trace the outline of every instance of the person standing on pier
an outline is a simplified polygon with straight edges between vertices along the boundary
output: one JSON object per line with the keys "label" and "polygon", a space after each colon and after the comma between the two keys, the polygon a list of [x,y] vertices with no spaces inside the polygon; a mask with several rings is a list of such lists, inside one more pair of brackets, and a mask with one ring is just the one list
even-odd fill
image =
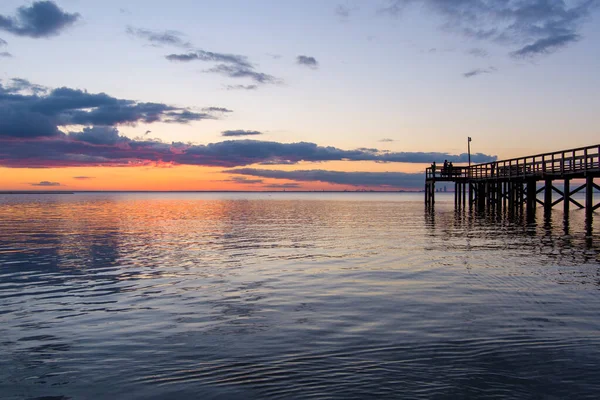
{"label": "person standing on pier", "polygon": [[435,179],[436,168],[436,165],[435,161],[434,161],[431,166],[432,174]]}

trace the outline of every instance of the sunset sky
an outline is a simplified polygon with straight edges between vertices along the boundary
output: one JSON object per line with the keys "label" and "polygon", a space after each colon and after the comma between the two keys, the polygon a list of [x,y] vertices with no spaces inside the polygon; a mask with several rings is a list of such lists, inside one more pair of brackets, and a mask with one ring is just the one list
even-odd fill
{"label": "sunset sky", "polygon": [[472,137],[472,160],[477,163],[600,143],[600,73],[600,0],[252,0],[91,1],[79,0],[41,1],[4,0],[0,4],[0,190],[375,190],[422,189],[424,168],[434,161],[467,162],[467,136]]}

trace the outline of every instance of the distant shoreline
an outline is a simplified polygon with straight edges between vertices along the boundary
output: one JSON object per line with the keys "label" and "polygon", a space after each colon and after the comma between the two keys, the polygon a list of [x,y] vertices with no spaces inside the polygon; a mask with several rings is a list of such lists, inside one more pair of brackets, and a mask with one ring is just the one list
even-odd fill
{"label": "distant shoreline", "polygon": [[75,194],[75,192],[69,191],[0,191],[0,195],[11,194],[19,195],[22,194]]}
{"label": "distant shoreline", "polygon": [[228,191],[224,190],[210,191],[109,191],[111,190],[105,191],[100,190],[98,191],[0,191],[0,195],[9,194],[67,194],[90,193],[420,193],[423,191],[411,191],[407,190],[389,191],[313,191],[255,191]]}

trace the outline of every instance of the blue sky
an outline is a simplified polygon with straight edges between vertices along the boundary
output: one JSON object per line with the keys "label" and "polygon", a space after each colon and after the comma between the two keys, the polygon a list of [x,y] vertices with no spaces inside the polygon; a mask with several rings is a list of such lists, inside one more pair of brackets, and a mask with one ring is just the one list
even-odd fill
{"label": "blue sky", "polygon": [[[466,152],[466,136],[473,136],[473,151],[505,158],[597,143],[600,82],[598,1],[525,0],[267,1],[102,1],[64,0],[52,2],[3,1],[0,7],[0,83],[7,89],[15,77],[48,89],[44,96],[61,87],[142,103],[160,103],[176,110],[127,121],[65,118],[65,112],[51,116],[60,136],[96,127],[95,134],[127,138],[208,145],[230,140],[261,141],[284,144],[304,142],[345,151],[364,148],[395,153],[432,152],[456,155]],[[284,153],[262,161],[271,168],[305,161],[317,164],[297,166],[297,170],[313,169],[344,172],[419,172],[423,163],[385,163],[363,156],[359,164],[343,164],[341,160],[289,157]],[[4,162],[3,167],[26,168],[29,160]],[[10,136],[15,154],[15,137],[31,135],[0,133],[0,138]],[[14,117],[14,103],[5,103],[3,110]],[[33,95],[30,85],[12,93]],[[86,136],[70,135],[59,140],[85,140]],[[191,165],[216,166],[209,162],[195,161]],[[183,158],[165,157],[179,165]],[[60,12],[57,20],[45,11]],[[169,112],[191,117],[167,117]],[[61,167],[87,165],[69,162]]]}

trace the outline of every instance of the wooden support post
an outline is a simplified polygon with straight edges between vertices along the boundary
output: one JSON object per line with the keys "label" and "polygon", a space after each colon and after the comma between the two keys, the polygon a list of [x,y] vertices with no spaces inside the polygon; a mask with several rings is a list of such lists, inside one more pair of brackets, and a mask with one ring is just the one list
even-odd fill
{"label": "wooden support post", "polygon": [[552,207],[552,179],[547,179],[545,180],[544,199],[544,209],[546,213],[550,212]]}
{"label": "wooden support post", "polygon": [[564,210],[565,218],[568,216],[570,204],[570,180],[569,178],[565,178],[564,183],[563,195],[564,197],[563,201],[564,205]]}
{"label": "wooden support post", "polygon": [[458,207],[459,201],[459,197],[458,184],[459,183],[455,182],[454,193],[454,201],[455,209],[459,208]]}
{"label": "wooden support post", "polygon": [[519,182],[519,208],[522,209],[524,204],[525,192],[525,190],[524,181],[520,181],[522,182]]}
{"label": "wooden support post", "polygon": [[474,201],[474,186],[472,182],[469,182],[469,209],[471,209]]}
{"label": "wooden support post", "polygon": [[537,193],[536,186],[536,181],[533,179],[529,179],[527,182],[527,212],[529,216],[535,212],[536,204],[536,191]]}
{"label": "wooden support post", "polygon": [[588,176],[586,179],[586,202],[585,206],[586,212],[586,223],[590,228],[592,225],[592,221],[594,208],[593,197],[594,184],[594,180],[593,176]]}
{"label": "wooden support post", "polygon": [[496,188],[496,203],[497,211],[500,212],[502,211],[503,195],[502,191],[503,185],[503,183],[502,182],[498,182]]}
{"label": "wooden support post", "polygon": [[507,197],[508,195],[508,210],[511,212],[515,211],[514,210],[514,182],[510,181],[508,183]]}
{"label": "wooden support post", "polygon": [[479,183],[477,184],[478,188],[477,193],[478,204],[478,208],[481,210],[485,209],[486,196],[485,195],[485,184],[483,183]]}

